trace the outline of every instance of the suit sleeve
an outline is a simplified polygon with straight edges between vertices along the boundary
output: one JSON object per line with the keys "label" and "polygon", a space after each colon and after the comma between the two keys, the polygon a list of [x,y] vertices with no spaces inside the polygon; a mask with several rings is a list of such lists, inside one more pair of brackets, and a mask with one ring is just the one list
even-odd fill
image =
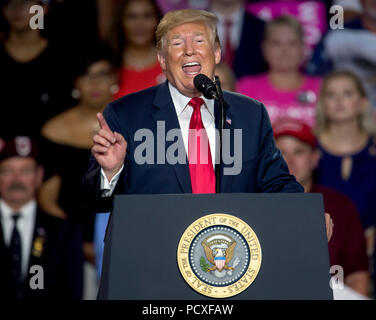
{"label": "suit sleeve", "polygon": [[[92,154],[90,157],[88,170],[82,180],[82,186],[85,204],[88,211],[98,213],[105,213],[112,210],[113,199],[115,194],[126,193],[124,180],[126,180],[128,169],[128,160],[125,161],[123,170],[113,193],[111,197],[103,197],[100,186],[101,172],[101,168]],[[127,132],[124,130],[122,125],[119,120],[119,117],[113,105],[109,104],[104,111],[103,115],[107,122],[111,130],[122,134],[126,141],[129,141]],[[127,151],[126,159],[128,158],[128,149]]]}
{"label": "suit sleeve", "polygon": [[290,175],[287,165],[282,156],[280,150],[276,147],[270,120],[265,108],[262,104],[262,111],[260,133],[259,153],[257,177],[256,191],[262,193],[273,193],[282,192],[297,193],[304,192],[303,188],[296,180],[294,176]]}

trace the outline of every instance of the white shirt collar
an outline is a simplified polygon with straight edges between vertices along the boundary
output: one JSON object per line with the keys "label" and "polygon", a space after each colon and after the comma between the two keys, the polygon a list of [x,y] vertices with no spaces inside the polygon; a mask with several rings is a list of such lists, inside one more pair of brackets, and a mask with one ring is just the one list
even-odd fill
{"label": "white shirt collar", "polygon": [[[181,114],[186,108],[189,102],[192,98],[185,96],[175,87],[168,81],[169,90],[173,100],[178,117],[181,115]],[[205,98],[203,95],[199,97],[204,100],[205,104],[204,106],[205,106],[209,113],[212,117],[214,120],[214,100]]]}
{"label": "white shirt collar", "polygon": [[33,221],[36,213],[36,208],[37,206],[35,198],[31,200],[21,208],[18,210],[14,210],[9,206],[6,204],[4,200],[0,199],[0,206],[1,218],[4,219],[12,219],[13,214],[15,213],[19,213],[20,215],[20,219],[31,221]]}

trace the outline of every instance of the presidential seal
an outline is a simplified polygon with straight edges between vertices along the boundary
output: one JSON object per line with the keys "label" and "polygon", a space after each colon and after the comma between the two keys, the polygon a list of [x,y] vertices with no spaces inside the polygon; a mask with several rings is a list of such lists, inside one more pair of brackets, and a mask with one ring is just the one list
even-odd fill
{"label": "presidential seal", "polygon": [[182,236],[179,243],[177,253],[178,266],[183,277],[188,284],[196,291],[206,296],[214,298],[227,298],[238,294],[247,289],[253,282],[256,278],[261,265],[262,256],[260,243],[255,233],[250,226],[240,219],[234,216],[219,213],[205,216],[192,223],[186,230]]}

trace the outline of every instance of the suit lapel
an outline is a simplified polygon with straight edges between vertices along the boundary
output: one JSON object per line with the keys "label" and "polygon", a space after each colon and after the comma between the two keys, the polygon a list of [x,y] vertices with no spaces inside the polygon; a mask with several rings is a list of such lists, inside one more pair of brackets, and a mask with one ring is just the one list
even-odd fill
{"label": "suit lapel", "polygon": [[3,228],[1,220],[2,215],[0,211],[0,250],[1,252],[4,248],[4,252],[6,247],[5,245],[5,241],[3,232]]}
{"label": "suit lapel", "polygon": [[[152,117],[155,122],[162,121],[165,123],[165,129],[166,135],[169,130],[175,129],[180,129],[179,123],[168,86],[168,82],[167,81],[159,87],[155,98],[153,104]],[[177,164],[172,166],[176,176],[178,180],[183,193],[192,193],[189,169],[187,155],[185,155],[185,164]],[[169,145],[170,145],[174,142],[166,142],[166,149],[163,151],[166,151]],[[179,130],[179,139],[183,140],[181,135],[181,131]],[[166,136],[164,136],[159,138],[166,140]]]}
{"label": "suit lapel", "polygon": [[[0,214],[0,257],[5,258],[7,257],[8,253],[8,247],[6,246],[4,237],[3,228],[1,220],[1,211]],[[4,263],[3,261],[2,263]]]}

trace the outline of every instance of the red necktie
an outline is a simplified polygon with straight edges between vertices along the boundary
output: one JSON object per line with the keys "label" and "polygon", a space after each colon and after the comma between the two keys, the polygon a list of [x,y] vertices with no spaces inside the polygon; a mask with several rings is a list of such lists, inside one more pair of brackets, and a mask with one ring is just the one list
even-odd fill
{"label": "red necktie", "polygon": [[192,189],[192,193],[215,193],[215,177],[209,141],[205,128],[202,121],[200,108],[204,103],[203,99],[199,98],[192,98],[188,104],[193,107],[193,111],[190,122],[188,140],[188,157]]}
{"label": "red necktie", "polygon": [[225,53],[224,60],[231,68],[233,65],[234,59],[234,55],[235,53],[233,47],[232,49],[231,40],[231,35],[232,21],[230,20],[226,20],[225,23]]}

